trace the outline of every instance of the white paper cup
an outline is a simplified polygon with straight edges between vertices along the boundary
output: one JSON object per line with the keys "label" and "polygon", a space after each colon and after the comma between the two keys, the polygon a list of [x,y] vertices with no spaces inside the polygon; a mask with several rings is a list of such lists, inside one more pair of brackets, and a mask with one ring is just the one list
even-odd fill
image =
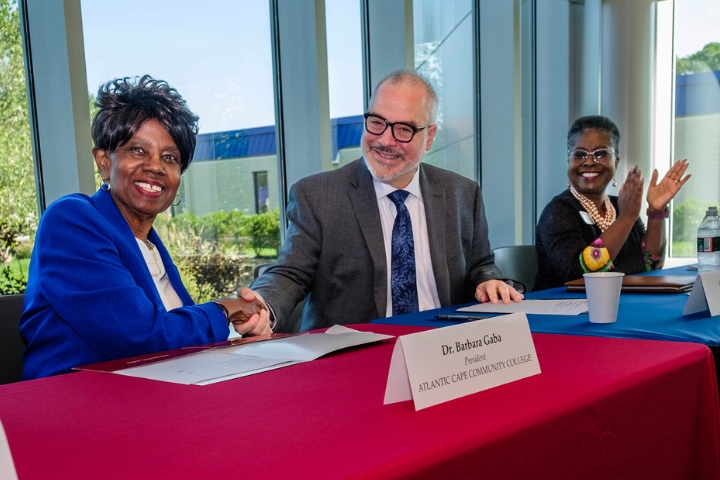
{"label": "white paper cup", "polygon": [[589,321],[593,323],[616,323],[619,304],[620,295],[624,273],[614,272],[598,272],[596,273],[584,273],[586,292],[588,301]]}

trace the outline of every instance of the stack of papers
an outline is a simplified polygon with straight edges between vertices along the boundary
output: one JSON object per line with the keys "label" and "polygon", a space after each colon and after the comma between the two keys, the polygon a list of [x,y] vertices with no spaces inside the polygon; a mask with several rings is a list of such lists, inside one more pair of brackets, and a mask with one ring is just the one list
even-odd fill
{"label": "stack of papers", "polygon": [[78,367],[77,370],[97,371],[182,384],[206,385],[266,371],[316,359],[324,355],[341,349],[391,338],[393,336],[359,331],[337,325],[328,329],[325,333],[290,336],[237,345],[232,342],[224,342],[222,346],[196,347],[148,355],[136,358]]}

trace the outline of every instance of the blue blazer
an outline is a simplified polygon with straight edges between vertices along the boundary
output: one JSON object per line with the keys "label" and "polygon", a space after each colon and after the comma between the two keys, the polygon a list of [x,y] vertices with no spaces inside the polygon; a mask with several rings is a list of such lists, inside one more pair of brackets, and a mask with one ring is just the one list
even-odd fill
{"label": "blue blazer", "polygon": [[29,276],[20,328],[27,345],[24,355],[24,380],[66,372],[77,366],[188,346],[227,340],[229,329],[223,313],[215,304],[195,305],[181,281],[178,271],[153,228],[148,237],[157,247],[172,285],[185,306],[167,312],[163,304],[132,231],[108,192],[100,190],[91,197],[81,194],[68,195],[54,202],[43,215],[38,230],[30,263]]}

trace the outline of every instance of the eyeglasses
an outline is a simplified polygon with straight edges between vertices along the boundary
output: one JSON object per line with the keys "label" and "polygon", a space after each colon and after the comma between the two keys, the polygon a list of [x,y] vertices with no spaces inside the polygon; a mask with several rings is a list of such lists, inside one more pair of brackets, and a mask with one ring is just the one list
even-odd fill
{"label": "eyeglasses", "polygon": [[369,113],[364,113],[365,123],[365,127],[366,131],[374,135],[382,135],[388,127],[390,127],[393,138],[399,142],[404,143],[409,143],[417,132],[421,131],[430,127],[430,125],[419,127],[399,122],[395,123],[391,123],[379,116]]}
{"label": "eyeglasses", "polygon": [[607,162],[612,155],[616,155],[616,152],[611,148],[600,148],[590,152],[583,149],[575,149],[569,151],[569,159],[578,162],[587,160],[588,157],[592,156],[595,163],[603,162]]}

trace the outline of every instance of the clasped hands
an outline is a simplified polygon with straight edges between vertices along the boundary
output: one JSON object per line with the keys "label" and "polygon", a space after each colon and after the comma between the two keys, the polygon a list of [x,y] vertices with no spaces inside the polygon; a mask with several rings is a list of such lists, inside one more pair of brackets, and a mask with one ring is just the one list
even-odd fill
{"label": "clasped hands", "polygon": [[270,317],[266,304],[260,295],[247,287],[242,287],[239,291],[238,298],[221,298],[216,301],[223,304],[228,310],[229,316],[229,322],[238,333],[244,336],[268,335],[272,333]]}
{"label": "clasped hands", "polygon": [[[656,168],[653,172],[646,197],[650,211],[657,212],[664,210],[691,175],[683,176],[689,166],[685,158],[675,163],[658,184],[658,173]],[[626,180],[623,184],[618,195],[619,214],[634,222],[640,214],[642,201],[642,193],[644,180],[640,170],[636,165],[629,172]]]}

